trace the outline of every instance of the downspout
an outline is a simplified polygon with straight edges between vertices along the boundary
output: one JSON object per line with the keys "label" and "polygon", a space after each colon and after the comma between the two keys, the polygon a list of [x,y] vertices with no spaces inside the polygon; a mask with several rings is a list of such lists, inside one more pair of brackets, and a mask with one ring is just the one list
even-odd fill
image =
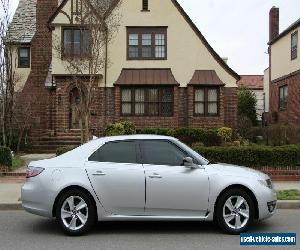
{"label": "downspout", "polygon": [[104,107],[105,111],[104,118],[104,125],[106,129],[107,123],[107,79],[108,57],[108,30],[106,26],[105,31],[105,64],[104,75],[105,73],[104,80],[104,85],[105,83],[104,92],[104,98],[105,103]]}

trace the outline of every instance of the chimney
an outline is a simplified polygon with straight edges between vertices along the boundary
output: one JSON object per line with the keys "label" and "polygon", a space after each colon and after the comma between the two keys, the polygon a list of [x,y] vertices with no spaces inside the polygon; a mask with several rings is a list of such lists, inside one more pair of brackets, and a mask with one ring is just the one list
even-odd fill
{"label": "chimney", "polygon": [[279,8],[273,6],[270,11],[269,16],[269,41],[271,41],[276,38],[279,34]]}

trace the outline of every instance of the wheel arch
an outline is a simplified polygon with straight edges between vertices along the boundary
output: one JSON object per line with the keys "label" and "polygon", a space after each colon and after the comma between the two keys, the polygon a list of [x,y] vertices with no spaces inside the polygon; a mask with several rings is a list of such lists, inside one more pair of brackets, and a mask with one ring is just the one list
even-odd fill
{"label": "wheel arch", "polygon": [[[92,200],[94,206],[96,210],[97,211],[97,205],[95,200],[92,194],[85,188],[81,186],[76,185],[73,185],[66,187],[60,191],[58,195],[56,196],[52,209],[52,216],[55,217],[56,217],[56,210],[58,202],[61,196],[66,192],[72,190],[79,190],[87,194]],[[96,213],[97,216],[97,212]]]}
{"label": "wheel arch", "polygon": [[257,219],[259,219],[259,211],[258,202],[256,197],[252,191],[247,187],[241,184],[234,184],[232,185],[231,185],[222,190],[219,194],[214,205],[214,217],[215,219],[216,211],[216,207],[219,201],[223,194],[229,190],[234,189],[240,189],[244,191],[249,195],[253,202],[255,210],[254,218]]}

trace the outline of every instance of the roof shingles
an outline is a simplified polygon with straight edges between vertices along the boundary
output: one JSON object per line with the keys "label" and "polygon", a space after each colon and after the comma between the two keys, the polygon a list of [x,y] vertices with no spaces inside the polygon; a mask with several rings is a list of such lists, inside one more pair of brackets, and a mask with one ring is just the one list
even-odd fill
{"label": "roof shingles", "polygon": [[36,30],[36,4],[37,0],[20,0],[19,4],[12,21],[9,26],[9,28],[7,34],[6,39],[5,39],[7,43],[31,43],[31,41],[35,34]]}
{"label": "roof shingles", "polygon": [[239,88],[243,88],[254,89],[263,89],[264,87],[264,76],[262,75],[241,75],[241,80],[237,83]]}

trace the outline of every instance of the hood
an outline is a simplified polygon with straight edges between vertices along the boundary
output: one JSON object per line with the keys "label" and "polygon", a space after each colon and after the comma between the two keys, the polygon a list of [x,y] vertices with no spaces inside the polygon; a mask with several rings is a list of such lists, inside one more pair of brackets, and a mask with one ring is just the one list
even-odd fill
{"label": "hood", "polygon": [[210,166],[219,173],[221,173],[224,175],[228,175],[238,177],[243,177],[250,178],[252,177],[258,179],[265,179],[263,180],[269,179],[268,175],[265,174],[261,172],[260,171],[245,167],[227,164],[223,163],[218,163],[220,164],[216,164],[210,165]]}

